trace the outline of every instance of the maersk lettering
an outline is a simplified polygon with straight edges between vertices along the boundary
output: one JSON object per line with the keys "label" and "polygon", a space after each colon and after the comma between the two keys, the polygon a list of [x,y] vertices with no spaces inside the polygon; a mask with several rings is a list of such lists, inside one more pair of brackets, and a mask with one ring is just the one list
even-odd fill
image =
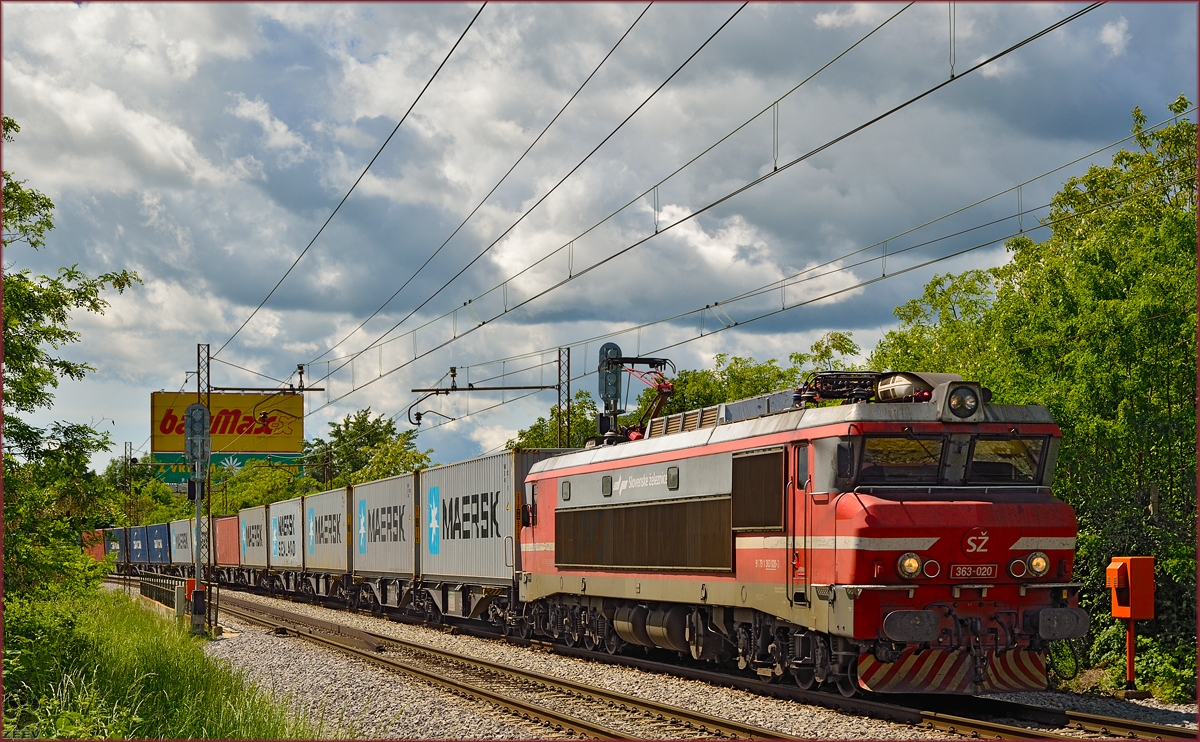
{"label": "maersk lettering", "polygon": [[342,513],[332,513],[316,516],[312,525],[316,544],[339,544],[343,543]]}
{"label": "maersk lettering", "polygon": [[461,496],[442,501],[442,513],[443,537],[449,539],[492,538],[501,538],[500,530],[497,518],[498,505],[500,491]]}
{"label": "maersk lettering", "polygon": [[401,505],[394,505],[367,510],[367,522],[366,533],[368,542],[398,542],[406,540],[402,526],[405,506]]}
{"label": "maersk lettering", "polygon": [[262,548],[263,544],[263,526],[260,524],[246,524],[243,532],[244,546],[247,548]]}

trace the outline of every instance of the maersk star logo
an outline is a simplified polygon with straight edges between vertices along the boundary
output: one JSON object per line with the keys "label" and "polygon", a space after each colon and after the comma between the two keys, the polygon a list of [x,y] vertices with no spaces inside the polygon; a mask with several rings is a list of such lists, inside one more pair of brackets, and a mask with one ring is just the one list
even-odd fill
{"label": "maersk star logo", "polygon": [[367,541],[366,508],[366,500],[359,500],[358,515],[359,522],[358,531],[358,549],[360,554],[365,554]]}
{"label": "maersk star logo", "polygon": [[440,488],[435,486],[430,488],[428,498],[429,524],[429,553],[435,555],[440,554]]}
{"label": "maersk star logo", "polygon": [[309,508],[308,515],[308,530],[309,552],[313,553],[315,546],[315,511],[313,508]]}
{"label": "maersk star logo", "polygon": [[278,517],[272,517],[271,522],[271,555],[278,558],[278,542],[279,538],[278,521]]}

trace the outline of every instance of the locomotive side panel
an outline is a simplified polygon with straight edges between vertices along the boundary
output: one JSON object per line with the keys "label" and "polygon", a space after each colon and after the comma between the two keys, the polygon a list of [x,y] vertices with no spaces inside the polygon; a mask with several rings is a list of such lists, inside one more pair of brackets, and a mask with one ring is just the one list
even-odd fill
{"label": "locomotive side panel", "polygon": [[247,567],[266,568],[268,564],[268,546],[265,505],[241,510],[238,516],[240,554],[240,566]]}
{"label": "locomotive side panel", "polygon": [[358,485],[353,488],[353,536],[352,565],[355,574],[378,575],[410,579],[414,576],[415,549],[414,474],[400,476]]}
{"label": "locomotive side panel", "polygon": [[171,521],[169,525],[170,531],[170,562],[175,565],[189,565],[193,563],[192,540],[192,521],[184,519]]}
{"label": "locomotive side panel", "polygon": [[298,570],[304,568],[304,550],[302,546],[302,498],[298,497],[290,500],[273,503],[268,506],[267,517],[269,525],[270,548],[268,558],[269,567],[273,569],[289,569]]}
{"label": "locomotive side panel", "polygon": [[350,571],[348,532],[348,493],[346,487],[318,494],[305,496],[303,500],[304,520],[305,567],[308,571],[332,573],[346,573]]}

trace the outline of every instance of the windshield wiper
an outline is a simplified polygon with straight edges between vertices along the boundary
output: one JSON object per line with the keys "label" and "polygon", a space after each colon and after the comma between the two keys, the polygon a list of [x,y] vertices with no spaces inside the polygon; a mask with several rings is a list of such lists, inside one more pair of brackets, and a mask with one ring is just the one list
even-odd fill
{"label": "windshield wiper", "polygon": [[908,439],[918,443],[930,461],[940,465],[940,457],[935,457],[925,446],[921,439],[915,437],[910,426],[904,426],[903,431]]}

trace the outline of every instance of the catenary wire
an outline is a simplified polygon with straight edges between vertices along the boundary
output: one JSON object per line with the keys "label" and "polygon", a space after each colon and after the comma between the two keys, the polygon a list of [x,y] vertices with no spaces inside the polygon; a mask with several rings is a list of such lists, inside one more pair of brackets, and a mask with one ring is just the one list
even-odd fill
{"label": "catenary wire", "polygon": [[[1146,195],[1162,188],[1194,180],[1192,175],[1140,191],[1082,211],[1078,211],[1053,220],[1048,219],[1027,230],[1016,232],[900,269],[888,274],[874,277],[849,286],[843,287],[822,295],[763,313],[731,324],[715,328],[710,332],[667,345],[647,352],[656,353],[703,337],[707,337],[735,327],[740,327],[784,312],[863,287],[934,264],[1038,230],[1048,228],[1056,224],[1080,217],[1098,210],[1122,203],[1127,200]],[[330,401],[326,407],[363,388],[359,387]],[[601,337],[610,337],[630,332],[637,327],[609,333]],[[428,350],[422,357],[448,345],[452,340]],[[697,309],[676,317],[697,313],[704,310]],[[408,365],[414,361],[409,361],[389,373]],[[311,411],[310,416],[325,406]],[[591,374],[583,374],[580,379]]]}
{"label": "catenary wire", "polygon": [[[814,270],[846,259],[875,248],[957,215],[982,204],[1013,192],[1022,187],[1060,171],[1135,138],[1135,133],[1122,138],[1010,187],[908,229],[885,238],[789,276],[779,279],[768,285],[714,303],[714,305],[721,305],[742,298],[750,293],[759,293],[765,289],[778,288],[779,281],[787,281]],[[542,350],[512,356],[501,360],[514,360],[547,352]],[[1154,130],[1175,120],[1174,115],[1147,128],[1149,130]],[[332,359],[332,361],[355,357],[358,353],[354,353]],[[1198,107],[1193,107],[1179,114],[1183,116],[1196,111]],[[1032,213],[1044,207],[1023,210],[1023,213]],[[1014,214],[997,221],[1005,219],[1016,218],[1020,214]],[[430,322],[434,322],[448,315],[443,315]],[[484,365],[502,362],[498,360]],[[469,366],[461,366],[458,368],[469,368]],[[427,322],[422,328],[431,324]],[[984,226],[995,223],[990,222]]]}
{"label": "catenary wire", "polygon": [[453,276],[388,330],[364,349],[360,354],[373,347],[429,303],[472,266],[514,229],[535,209],[560,187],[569,178],[576,172],[606,143],[614,136],[694,58],[745,8],[748,2],[743,2],[734,13],[715,31],[673,72],[580,161],[503,232]]}
{"label": "catenary wire", "polygon": [[[1025,234],[1023,230],[1009,235],[975,245],[883,276],[873,278],[852,286],[842,288],[823,295],[754,317],[713,331],[656,348],[647,352],[656,353],[694,341],[732,327],[743,325],[806,305],[898,275],[974,251]],[[1122,203],[1127,200],[1150,194],[1158,190],[1194,180],[1194,176],[1177,179],[1164,184],[1147,188],[1135,193],[1099,205],[1083,211],[1072,212],[1054,220],[1048,220],[1032,228],[1028,231],[1051,227],[1056,224],[1080,217],[1098,210]],[[703,310],[694,310],[686,314],[608,333],[585,340],[581,340],[568,345],[573,346],[588,344],[611,337],[619,336],[643,327],[670,321],[680,316],[684,316]],[[525,354],[457,368],[462,369],[491,366],[537,355],[545,355],[555,349],[544,349]],[[533,391],[501,402],[456,416],[456,420],[461,419],[536,395],[539,391]],[[483,378],[479,383],[504,376],[509,376],[553,364],[553,360],[518,369],[508,371],[503,374]],[[1094,334],[1099,331],[1085,333],[1051,342],[1015,349],[1017,351],[1054,344],[1070,339]],[[1191,309],[1187,308],[1114,326],[1120,327],[1175,314]],[[596,371],[589,371],[570,379],[573,381],[591,376]],[[440,421],[425,429],[430,430],[454,421]],[[401,412],[396,412],[388,418],[393,420],[399,416]],[[1153,172],[1157,172],[1165,168],[1156,168]],[[445,373],[438,383],[447,377]],[[1017,218],[1013,214],[1008,219]],[[918,246],[914,246],[906,249],[912,249]]]}
{"label": "catenary wire", "polygon": [[[665,177],[575,237],[571,242],[582,238],[619,214],[708,153],[754,121],[858,46],[898,16],[914,3],[909,3],[858,40],[849,47],[827,62],[766,107],[681,165]],[[336,359],[356,356],[380,344],[383,339],[413,315],[411,313],[363,350]],[[563,245],[512,276],[508,280],[518,277],[569,246]]]}
{"label": "catenary wire", "polygon": [[[797,164],[901,110],[952,83],[963,79],[975,71],[1019,49],[1037,39],[1097,8],[1104,3],[1094,3],[1055,23],[975,65],[956,77],[936,85],[841,135],[771,171],[675,221],[660,228],[654,233],[636,241],[612,254],[510,307],[490,321],[516,310],[535,300],[616,259],[657,236],[702,214]],[[483,326],[487,322],[482,322],[425,352],[422,357],[449,344]],[[365,382],[347,394],[357,391],[408,365],[409,361]],[[342,364],[339,368],[327,373],[322,379],[326,378],[347,364]],[[336,401],[331,400],[312,412],[322,409]]]}
{"label": "catenary wire", "polygon": [[340,201],[310,241],[300,253],[278,281],[259,304],[233,334],[217,350],[213,357],[220,354],[262,308],[288,276],[320,236],[358,185],[424,94],[484,9],[487,4],[485,0],[437,68],[413,101],[411,105]]}
{"label": "catenary wire", "polygon": [[566,110],[621,44],[649,9],[653,3],[649,3],[642,11],[595,68],[537,136],[533,140],[508,170],[444,241],[406,281],[378,308],[357,327],[336,343],[311,361],[309,365],[316,362],[348,340],[388,306],[445,247],[478,211],[505,181]]}

